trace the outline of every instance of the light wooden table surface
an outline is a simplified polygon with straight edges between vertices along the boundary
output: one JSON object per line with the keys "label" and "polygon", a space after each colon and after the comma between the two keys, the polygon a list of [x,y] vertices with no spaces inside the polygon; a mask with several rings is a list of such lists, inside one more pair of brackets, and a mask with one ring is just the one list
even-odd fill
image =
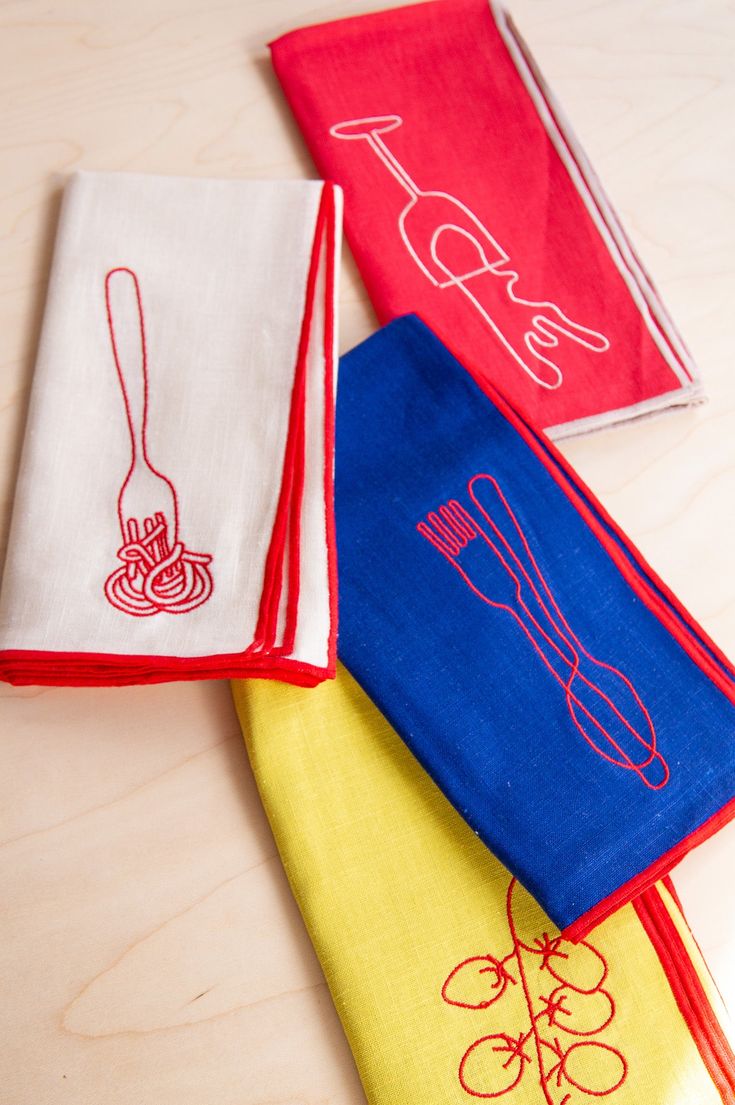
{"label": "light wooden table surface", "polygon": [[[320,971],[291,898],[257,797],[225,682],[112,690],[0,690],[0,980],[0,1104],[5,1105],[357,1105],[365,1100]],[[701,366],[712,402],[703,409],[565,444],[565,452],[725,651],[735,655],[735,321],[735,128],[735,14],[727,0],[511,0],[511,9],[561,100]],[[369,9],[356,0],[313,6],[306,0],[7,0],[0,7],[0,227],[0,524],[5,537],[63,174],[78,167],[219,176],[295,177],[315,174],[270,71],[265,43],[290,27]],[[731,1008],[735,1006],[735,825],[681,864],[676,879],[694,929]],[[346,350],[376,326],[351,262],[346,257],[341,304],[341,344]]]}

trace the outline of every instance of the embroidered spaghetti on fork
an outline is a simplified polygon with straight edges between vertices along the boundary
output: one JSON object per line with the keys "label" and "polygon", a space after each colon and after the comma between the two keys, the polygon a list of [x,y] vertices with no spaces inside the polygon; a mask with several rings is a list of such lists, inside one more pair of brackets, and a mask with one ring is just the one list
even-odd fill
{"label": "embroidered spaghetti on fork", "polygon": [[105,278],[105,303],[111,346],[123,399],[130,438],[131,463],[118,497],[118,515],[123,543],[117,554],[123,565],[107,577],[104,589],[108,601],[120,611],[138,617],[150,616],[162,612],[177,614],[189,612],[207,601],[214,589],[209,567],[211,555],[188,551],[179,537],[179,510],[178,497],[173,483],[153,466],[149,458],[147,436],[149,390],[146,335],[142,300],[137,276],[130,268],[120,267],[109,271]]}

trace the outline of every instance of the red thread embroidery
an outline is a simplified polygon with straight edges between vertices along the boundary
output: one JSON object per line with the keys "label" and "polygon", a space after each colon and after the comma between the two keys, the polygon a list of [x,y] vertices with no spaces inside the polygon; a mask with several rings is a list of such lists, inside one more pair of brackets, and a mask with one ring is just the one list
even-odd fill
{"label": "red thread embroidery", "polygon": [[[593,656],[575,634],[560,607],[534,555],[529,540],[495,477],[479,473],[468,482],[468,493],[483,525],[456,500],[451,500],[418,524],[417,530],[446,558],[474,594],[489,606],[509,613],[551,675],[562,687],[572,722],[591,748],[607,762],[634,772],[649,789],[658,790],[669,781],[669,768],[656,745],[656,730],[648,711],[630,679],[617,668]],[[463,556],[465,549],[477,538],[482,539],[479,548],[493,554],[479,559]],[[609,695],[597,680],[604,679],[610,690]]]}
{"label": "red thread embroidery", "polygon": [[[209,568],[211,555],[189,551],[179,539],[179,514],[178,497],[173,483],[151,464],[147,449],[148,386],[147,351],[143,308],[138,278],[130,268],[120,267],[109,271],[105,278],[105,303],[111,346],[124,403],[131,444],[131,464],[118,496],[118,515],[123,543],[117,554],[123,564],[107,578],[104,590],[109,602],[124,613],[140,617],[160,613],[183,614],[205,603],[212,593],[213,583]],[[111,288],[114,279],[116,286],[115,297],[122,300],[122,312],[118,301],[114,320]],[[121,335],[129,352],[134,334],[134,355],[121,356]]]}
{"label": "red thread embroidery", "polygon": [[[602,953],[587,941],[574,945],[544,933],[528,944],[519,937],[513,911],[513,897],[517,880],[511,878],[506,897],[506,916],[513,949],[501,959],[488,955],[469,957],[452,970],[440,992],[445,1003],[465,1009],[485,1010],[502,998],[509,984],[521,986],[530,1027],[516,1037],[502,1030],[478,1037],[464,1053],[458,1067],[459,1083],[468,1095],[480,1098],[498,1098],[513,1091],[528,1071],[534,1071],[546,1105],[572,1105],[575,1090],[586,1096],[605,1097],[617,1090],[627,1078],[628,1064],[621,1052],[604,1042],[584,1038],[568,1045],[563,1034],[579,1037],[599,1036],[613,1020],[616,1010],[612,996],[603,986],[608,974],[608,965]],[[544,987],[544,971],[552,975],[556,984],[550,992],[536,993],[532,982]],[[596,1084],[590,1084],[590,1059],[594,1061]]]}

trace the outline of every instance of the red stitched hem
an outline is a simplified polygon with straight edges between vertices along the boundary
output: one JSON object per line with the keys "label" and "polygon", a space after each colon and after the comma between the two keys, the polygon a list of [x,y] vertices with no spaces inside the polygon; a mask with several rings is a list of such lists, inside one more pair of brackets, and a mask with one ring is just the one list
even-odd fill
{"label": "red stitched hem", "polygon": [[223,679],[251,677],[278,679],[304,686],[313,686],[336,675],[336,659],[332,656],[324,667],[285,657],[255,656],[244,653],[225,654],[191,658],[95,653],[64,654],[34,650],[5,651],[0,657],[0,678],[14,686],[118,686],[198,679]]}
{"label": "red stitched hem", "polygon": [[[729,672],[729,679],[725,676],[731,689],[734,685],[735,671],[731,662],[650,565],[630,539],[614,520],[566,459],[544,435],[543,447],[547,448],[566,476],[592,504],[609,529],[613,531],[620,544],[624,546],[643,574],[648,576],[650,580],[666,599],[669,606],[674,608],[691,636],[687,638],[680,622],[673,618],[673,625],[678,626],[678,633],[672,634],[681,641],[689,639],[692,647],[705,661],[708,667],[712,666],[723,677],[722,672],[702,648],[703,644]],[[638,579],[658,604],[662,605],[662,599],[650,587],[647,581]],[[671,619],[671,614],[664,603],[663,608]]]}
{"label": "red stitched hem", "polygon": [[[325,393],[324,424],[325,448],[324,486],[330,626],[328,642],[328,657],[332,679],[336,674],[336,666],[338,618],[338,580],[336,526],[334,495],[336,392],[335,363],[336,340],[334,311],[325,312],[324,350],[325,354]],[[328,213],[326,228],[327,263],[325,277],[325,297],[328,304],[334,302],[336,278],[336,213],[335,186],[328,182],[324,187],[327,195]]]}
{"label": "red stitched hem", "polygon": [[[332,187],[324,184],[316,221],[305,293],[305,298],[292,391],[286,444],[278,503],[265,568],[259,616],[254,640],[250,648],[253,652],[270,652],[274,650],[280,602],[284,581],[287,589],[286,624],[282,649],[287,652],[292,648],[296,629],[300,581],[299,562],[299,532],[304,480],[306,378],[317,281],[320,267],[325,225],[329,218],[333,203]],[[288,568],[284,576],[287,546],[289,551]],[[327,405],[325,377],[325,410]]]}
{"label": "red stitched hem", "polygon": [[696,947],[707,971],[708,978],[719,996],[723,1007],[725,1007],[726,1003],[717,983],[710,971],[701,948],[690,926],[681,900],[677,892],[672,879],[669,874],[660,879],[660,884],[664,886],[672,900]]}
{"label": "red stitched hem", "polygon": [[661,882],[666,888],[668,892],[678,909],[684,921],[688,924],[684,911],[683,905],[670,875],[669,874],[662,876]]}
{"label": "red stitched hem", "polygon": [[679,933],[664,902],[656,888],[650,888],[633,903],[638,917],[656,952],[669,982],[673,995],[711,1078],[725,1105],[735,1104],[735,1056],[712,1008],[705,990]]}
{"label": "red stitched hem", "polygon": [[716,832],[735,817],[735,798],[732,798],[701,825],[687,835],[644,870],[635,876],[578,918],[563,930],[563,936],[575,943],[581,940],[600,923],[613,913],[650,887],[669,872],[686,854]]}
{"label": "red stitched hem", "polygon": [[[303,468],[303,403],[305,384],[298,381],[305,363],[322,245],[326,241],[325,271],[324,384],[324,485],[329,611],[330,622],[325,666],[314,665],[279,654],[279,650],[256,652],[262,645],[259,630],[268,632],[273,622],[264,617],[264,602],[272,614],[274,585],[280,595],[286,535],[300,513],[293,506],[281,508],[282,484],[277,511],[285,514],[283,549],[269,547],[270,564],[266,569],[256,640],[243,652],[196,657],[156,656],[104,653],[68,653],[43,650],[0,650],[0,680],[19,686],[116,686],[193,680],[253,677],[280,680],[309,688],[336,676],[336,646],[338,614],[333,464],[334,460],[334,328],[333,298],[335,283],[335,211],[334,184],[324,183],[314,234],[294,386],[284,467],[284,480],[292,480],[300,449]],[[298,601],[298,572],[289,576],[297,589],[289,591],[287,610],[287,633],[295,623]],[[301,505],[302,479],[297,478],[296,494]],[[277,620],[278,598],[274,599]]]}

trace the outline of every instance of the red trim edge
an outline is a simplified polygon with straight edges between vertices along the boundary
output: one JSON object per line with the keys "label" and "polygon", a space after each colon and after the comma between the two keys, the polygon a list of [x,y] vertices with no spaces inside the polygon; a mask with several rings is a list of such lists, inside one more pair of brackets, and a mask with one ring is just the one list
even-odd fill
{"label": "red trim edge", "polygon": [[[300,522],[304,483],[305,445],[305,416],[308,360],[317,281],[320,267],[325,226],[330,214],[331,187],[325,185],[322,191],[316,222],[306,286],[304,305],[291,398],[288,427],[280,490],[270,544],[266,560],[259,616],[254,640],[249,649],[257,653],[290,652],[295,638],[300,582]],[[287,591],[286,622],[282,645],[275,649],[280,601],[285,581]],[[289,552],[287,573],[285,569],[287,547]]]}
{"label": "red trim edge", "polygon": [[564,937],[575,943],[581,940],[596,926],[628,902],[647,890],[657,881],[667,874],[687,853],[711,836],[735,817],[735,798],[732,798],[698,827],[684,837],[652,864],[579,917],[561,932]]}
{"label": "red trim edge", "polygon": [[653,886],[633,902],[638,917],[662,965],[678,1007],[685,1021],[709,1074],[725,1105],[735,1105],[735,1056],[723,1031],[680,934],[658,890]]}
{"label": "red trim edge", "polygon": [[[190,680],[243,678],[250,677],[278,679],[303,686],[312,686],[336,676],[336,659],[330,659],[325,668],[286,657],[240,653],[220,654],[188,658],[169,656],[126,655],[106,653],[85,653],[69,654],[31,650],[14,650],[0,654],[2,680],[16,686],[122,686]],[[39,663],[49,666],[37,667]]]}
{"label": "red trim edge", "polygon": [[[324,479],[325,519],[330,616],[330,630],[328,644],[328,658],[332,677],[336,676],[336,664],[338,621],[338,580],[336,526],[334,492],[336,393],[336,377],[335,368],[336,336],[334,322],[334,311],[327,311],[325,317],[324,351],[325,355],[325,405],[324,409],[325,459]],[[324,186],[328,192],[329,216],[326,227],[326,242],[327,256],[325,297],[328,304],[335,301],[336,273],[336,217],[335,186],[329,183]]]}

